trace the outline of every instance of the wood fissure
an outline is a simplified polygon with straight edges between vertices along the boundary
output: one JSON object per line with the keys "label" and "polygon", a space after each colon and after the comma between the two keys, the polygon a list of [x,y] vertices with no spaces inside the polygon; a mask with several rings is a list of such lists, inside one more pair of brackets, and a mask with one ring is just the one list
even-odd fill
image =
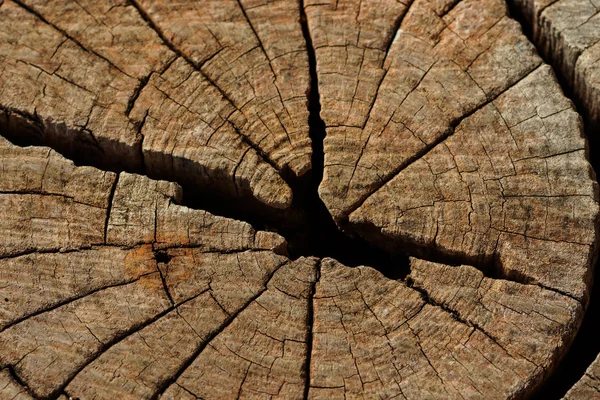
{"label": "wood fissure", "polygon": [[306,352],[307,356],[304,362],[305,363],[304,376],[305,384],[303,396],[304,400],[308,400],[311,384],[311,360],[313,348],[313,334],[312,332],[314,324],[314,298],[316,291],[316,286],[320,280],[321,268],[321,261],[319,260],[316,267],[316,278],[314,283],[312,284],[308,304],[308,312],[307,325],[308,329],[307,338],[307,350]]}
{"label": "wood fissure", "polygon": [[[577,113],[556,82],[551,67],[545,64],[509,14],[503,0],[332,1],[293,1],[209,0],[201,9],[194,2],[164,3],[153,0],[127,0],[117,5],[77,2],[31,4],[31,0],[0,0],[0,17],[11,21],[0,34],[0,204],[4,213],[0,225],[0,398],[108,398],[171,400],[261,397],[311,400],[321,398],[527,398],[550,381],[573,340],[590,299],[600,217],[598,189]],[[580,363],[574,370],[584,381],[569,394],[600,381],[592,365],[584,374]],[[565,0],[557,0],[537,14],[544,18]]]}
{"label": "wood fissure", "polygon": [[393,179],[404,170],[416,161],[422,158],[453,135],[461,122],[473,115],[483,108],[494,102],[499,97],[515,86],[520,82],[528,77],[542,65],[539,65],[528,72],[511,85],[465,114],[459,118],[451,122],[449,130],[443,135],[442,135],[431,144],[426,147],[407,160],[389,174],[382,178],[380,184],[365,194],[363,198],[349,208],[349,214],[361,207],[371,196]]}

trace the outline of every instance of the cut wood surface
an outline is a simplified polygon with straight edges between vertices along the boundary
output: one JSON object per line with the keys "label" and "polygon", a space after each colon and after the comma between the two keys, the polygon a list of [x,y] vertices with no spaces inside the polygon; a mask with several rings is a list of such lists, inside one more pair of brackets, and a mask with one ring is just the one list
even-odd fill
{"label": "cut wood surface", "polygon": [[[522,399],[530,396],[550,378],[574,339],[589,301],[597,248],[598,192],[580,117],[502,0],[377,0],[234,0],[160,2],[156,0],[68,1],[0,0],[0,400],[9,399],[451,399]],[[598,385],[593,365],[566,398],[583,399]],[[362,266],[351,259],[350,243],[368,251]],[[317,233],[322,244],[292,243]],[[262,203],[261,214],[249,204]]]}
{"label": "cut wood surface", "polygon": [[533,39],[539,47],[543,55],[555,65],[558,73],[570,87],[576,99],[591,122],[600,127],[600,2],[593,0],[509,0],[524,17],[531,28]]}

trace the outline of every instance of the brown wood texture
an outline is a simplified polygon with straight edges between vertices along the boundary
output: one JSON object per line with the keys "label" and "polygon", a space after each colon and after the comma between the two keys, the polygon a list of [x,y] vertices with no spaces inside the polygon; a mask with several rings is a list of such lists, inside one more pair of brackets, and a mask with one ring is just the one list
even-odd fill
{"label": "brown wood texture", "polygon": [[544,56],[556,66],[557,72],[570,88],[582,111],[595,125],[600,126],[600,3],[596,0],[510,0],[514,7],[521,12],[531,28],[533,39],[537,44]]}
{"label": "brown wood texture", "polygon": [[[579,1],[510,2],[532,18],[535,45],[528,39],[503,0],[220,0],[167,2],[156,0],[0,0],[0,399],[525,399],[548,381],[573,341],[589,303],[597,250],[598,192],[581,117],[534,46],[547,41],[549,53],[572,47],[579,59],[551,58],[552,65],[573,65],[574,91],[593,117],[596,105],[592,49],[574,46],[593,34],[596,11]],[[584,399],[599,395],[596,363],[565,398]],[[586,9],[586,21],[573,14]]]}

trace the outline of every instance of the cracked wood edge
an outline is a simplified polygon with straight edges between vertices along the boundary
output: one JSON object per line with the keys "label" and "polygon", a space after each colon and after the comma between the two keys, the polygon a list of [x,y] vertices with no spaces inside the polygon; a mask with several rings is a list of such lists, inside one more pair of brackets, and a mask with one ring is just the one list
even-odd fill
{"label": "cracked wood edge", "polygon": [[[294,14],[292,5],[281,1],[265,7],[247,3],[246,20],[239,4],[230,4],[230,14],[221,14],[213,21],[195,21],[217,30],[227,50],[212,58],[214,65],[206,72],[163,38],[135,7],[125,2],[110,5],[91,2],[32,2],[19,0],[0,3],[0,19],[15,22],[7,25],[1,36],[2,84],[2,131],[18,141],[47,144],[68,154],[76,153],[88,162],[130,171],[142,171],[160,178],[215,188],[230,196],[253,196],[262,202],[276,208],[287,208],[291,203],[293,193],[279,174],[301,175],[309,171],[311,149],[308,134],[308,112],[304,106],[309,83],[306,53],[296,39],[287,50],[280,35],[302,37],[298,9]],[[261,14],[265,10],[280,21],[280,30],[268,29]],[[245,32],[243,40],[238,40],[237,30]],[[264,44],[250,52],[250,47],[259,42]],[[211,51],[195,46],[196,53]],[[236,91],[239,96],[232,100],[228,94]],[[242,18],[229,18],[235,10]],[[203,39],[197,35],[195,43]]]}
{"label": "cracked wood edge", "polygon": [[546,58],[550,60],[571,90],[586,116],[593,124],[600,125],[600,2],[593,0],[510,0],[514,7],[521,12],[532,32],[533,40]]}
{"label": "cracked wood edge", "polygon": [[[0,333],[0,363],[4,393],[50,399],[63,394],[76,398],[224,398],[266,395],[284,398],[340,398],[357,395],[416,397],[424,390],[437,399],[479,395],[484,398],[520,397],[532,392],[560,358],[580,322],[584,306],[569,296],[535,285],[490,278],[471,266],[455,267],[412,259],[409,279],[405,282],[388,279],[370,267],[349,268],[331,259],[302,258],[292,262],[284,256],[285,241],[274,233],[256,232],[247,224],[175,205],[180,192],[178,185],[127,173],[108,173],[89,167],[78,167],[50,149],[37,147],[19,148],[2,139],[3,197],[18,198],[35,194],[81,204],[94,203],[102,211],[95,220],[89,219],[85,225],[96,226],[101,241],[107,231],[106,243],[56,241],[51,247],[18,249],[0,257],[2,314]],[[37,211],[70,219],[76,214],[57,207]],[[30,171],[25,173],[9,160],[26,160]],[[4,226],[2,238],[13,236]],[[107,182],[101,187],[96,181],[107,176]]]}
{"label": "cracked wood edge", "polygon": [[583,376],[566,394],[563,399],[568,400],[583,400],[596,399],[600,398],[600,357],[599,355],[588,368]]}
{"label": "cracked wood edge", "polygon": [[[115,174],[88,167],[78,167],[49,148],[32,147],[20,148],[0,138],[3,172],[1,197],[4,203],[26,206],[17,211],[5,207],[0,228],[3,234],[0,276],[2,304],[0,318],[0,366],[9,366],[35,396],[45,398],[57,396],[77,377],[73,385],[86,377],[87,366],[103,355],[128,345],[139,346],[135,339],[147,333],[172,328],[178,322],[177,329],[193,336],[186,349],[197,346],[201,337],[211,334],[218,328],[218,314],[232,318],[247,299],[261,293],[274,272],[287,262],[285,240],[274,233],[255,231],[250,225],[175,204],[181,189],[175,184],[126,173]],[[172,355],[148,370],[148,380],[157,387],[170,376],[169,372],[183,364],[183,355]],[[15,246],[15,239],[31,237],[34,241]],[[139,382],[142,394],[152,389],[132,378],[130,385]],[[40,221],[36,226],[25,224],[26,219]],[[96,236],[81,234],[79,230],[97,232]],[[46,198],[55,203],[47,205],[40,200]],[[173,344],[180,339],[174,330]],[[47,243],[36,239],[47,235]],[[99,210],[94,218],[90,209]],[[37,197],[31,201],[23,200],[32,196]]]}
{"label": "cracked wood edge", "polygon": [[[499,0],[481,3],[469,0],[458,2],[421,0],[413,3],[403,17],[384,63],[378,66],[383,76],[364,126],[335,125],[325,111],[321,114],[327,126],[324,179],[319,188],[320,196],[340,226],[359,232],[366,239],[387,244],[389,248],[410,248],[411,253],[425,257],[480,265],[517,280],[532,281],[572,296],[587,304],[591,278],[591,265],[596,256],[597,187],[590,167],[580,118],[562,93],[550,68],[542,62],[516,22],[508,17],[506,4]],[[317,72],[326,81],[320,87],[324,105],[328,100],[326,67],[334,61],[318,54],[325,49],[339,49],[340,44],[328,46],[326,40],[341,40],[354,22],[344,12],[361,4],[348,1],[337,5],[305,5],[311,36],[317,52]],[[360,66],[362,58],[351,58],[349,49],[347,58],[342,58],[339,70],[352,72]],[[345,22],[334,26],[322,22],[336,17]],[[356,62],[351,69],[343,60]]]}
{"label": "cracked wood edge", "polygon": [[[477,397],[492,398],[522,397],[530,393],[556,364],[578,326],[585,301],[514,271],[503,276],[518,282],[486,277],[472,266],[454,267],[412,259],[412,272],[406,283],[390,280],[368,267],[350,269],[332,260],[301,259],[291,263],[281,254],[286,252],[284,239],[272,233],[254,231],[249,225],[176,205],[181,189],[176,185],[126,173],[114,174],[74,165],[47,148],[18,148],[1,139],[4,186],[1,196],[17,207],[25,202],[25,209],[12,212],[2,228],[7,232],[24,230],[22,237],[49,236],[48,242],[7,240],[11,247],[0,256],[10,284],[20,281],[21,271],[37,273],[46,292],[35,297],[35,291],[15,290],[14,295],[26,309],[0,327],[0,359],[2,387],[25,397],[30,390],[43,397],[73,395],[92,396],[109,387],[113,396],[191,398],[271,395],[289,398],[335,398],[368,393],[382,396],[415,397],[425,388],[432,397],[447,398]],[[569,109],[552,110],[553,104],[535,107],[535,117],[559,115]],[[575,159],[566,171],[587,182],[586,169]],[[201,392],[224,376],[232,378],[231,385]],[[452,15],[461,3],[444,3],[439,16]],[[33,213],[38,225],[23,226],[17,216]],[[574,148],[551,156],[578,155],[585,150]],[[586,235],[585,226],[569,242],[574,245]],[[517,120],[532,110],[515,110]],[[24,172],[19,163],[28,159],[29,172]],[[89,222],[83,217],[95,209],[99,210]],[[62,224],[57,228],[38,231],[51,223]],[[483,105],[471,111],[473,116],[486,109]],[[457,125],[457,137],[468,118]],[[79,281],[82,271],[90,281]],[[506,89],[493,96],[503,99]],[[589,194],[571,194],[567,197],[585,197]],[[534,73],[548,73],[541,66]],[[457,188],[442,185],[443,191]],[[595,189],[584,185],[583,192]]]}

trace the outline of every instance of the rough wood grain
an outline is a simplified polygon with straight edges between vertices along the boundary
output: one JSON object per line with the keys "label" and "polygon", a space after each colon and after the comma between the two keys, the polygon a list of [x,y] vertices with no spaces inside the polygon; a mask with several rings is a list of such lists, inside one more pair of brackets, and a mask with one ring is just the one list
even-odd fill
{"label": "rough wood grain", "polygon": [[[319,194],[333,215],[343,226],[345,219],[367,239],[388,241],[390,247],[399,245],[425,257],[439,257],[490,266],[515,279],[533,281],[568,294],[585,302],[591,280],[590,267],[595,255],[595,229],[597,210],[597,191],[585,153],[585,142],[579,117],[561,91],[549,68],[543,65],[517,23],[508,17],[505,3],[501,1],[479,2],[461,1],[448,11],[449,2],[423,1],[414,2],[402,20],[384,65],[385,74],[364,127],[337,127],[323,114],[328,131],[325,140],[325,171]],[[321,69],[317,52],[317,73]]]}
{"label": "rough wood grain", "polygon": [[[88,222],[104,233],[97,242],[73,242],[58,239],[54,248],[36,246],[4,255],[0,260],[3,304],[0,329],[0,364],[11,369],[27,387],[23,387],[4,369],[5,392],[14,395],[48,398],[64,392],[75,398],[219,398],[267,396],[285,398],[336,398],[361,396],[458,398],[464,397],[507,398],[531,393],[564,352],[584,311],[581,303],[568,296],[535,285],[496,280],[469,266],[454,267],[412,259],[410,277],[404,282],[388,279],[370,267],[349,268],[332,259],[302,258],[292,262],[284,256],[285,240],[274,233],[255,231],[247,224],[176,205],[181,190],[177,185],[128,173],[112,174],[89,167],[77,167],[52,150],[39,147],[20,148],[2,139],[4,172],[8,179],[2,195],[11,198],[38,193],[69,198],[74,183],[80,186],[77,199],[82,202],[96,189],[102,194],[96,200],[103,217]],[[34,174],[10,167],[10,160],[27,160]],[[35,202],[30,212],[44,214],[52,211]],[[83,177],[103,177],[104,186]]]}
{"label": "rough wood grain", "polygon": [[[593,173],[585,157],[586,149],[579,118],[561,92],[548,67],[543,65],[490,103],[462,121],[453,134],[407,167],[365,201],[363,205],[350,215],[350,222],[368,234],[380,235],[389,241],[407,243],[423,249],[421,253],[434,251],[449,257],[489,266],[514,279],[534,282],[565,293],[585,302],[588,288],[591,283],[590,267],[594,259],[596,218],[598,211],[596,183],[591,179]],[[396,195],[408,191],[412,192],[410,197]]]}
{"label": "rough wood grain", "polygon": [[[289,188],[279,175],[287,169],[300,176],[310,168],[310,142],[307,124],[308,114],[302,98],[308,89],[308,74],[303,46],[293,42],[290,49],[271,43],[268,53],[274,58],[281,55],[273,68],[238,5],[230,2],[239,18],[229,21],[230,12],[213,21],[196,21],[219,30],[227,55],[209,74],[188,57],[163,40],[135,6],[125,2],[5,2],[0,5],[0,20],[14,22],[6,25],[0,36],[1,90],[2,127],[21,141],[41,141],[68,153],[83,153],[87,162],[93,161],[133,171],[144,170],[154,176],[218,189],[229,195],[251,195],[273,207],[284,208],[290,205],[292,196]],[[276,41],[278,36],[288,31],[301,36],[298,14],[286,12],[284,7],[275,5],[266,8],[275,15],[284,16],[285,26],[283,32],[257,28],[268,41]],[[29,129],[31,137],[23,137],[24,127]],[[228,92],[240,94],[239,98],[231,99]],[[240,43],[238,34],[245,38],[248,43]],[[255,58],[237,60],[243,56]],[[270,80],[265,71],[272,72]]]}
{"label": "rough wood grain", "polygon": [[[460,2],[448,11],[453,2],[436,2],[423,0],[414,2],[401,20],[397,32],[389,32],[394,39],[383,59],[378,64],[381,78],[377,79],[361,122],[331,120],[326,112],[341,114],[337,99],[323,114],[327,135],[324,142],[325,158],[324,178],[319,190],[321,197],[336,220],[342,221],[372,193],[395,176],[402,169],[448,136],[459,122],[509,88],[542,63],[533,47],[521,32],[517,22],[507,17],[505,3],[500,0],[482,2],[466,0]],[[324,76],[319,81],[323,103],[328,104],[326,81],[327,70],[322,65],[317,51],[317,73]],[[309,26],[318,35],[320,22],[307,11]],[[345,70],[342,56],[334,58],[328,55],[330,62]],[[358,85],[356,97],[360,99],[371,92]],[[330,24],[320,28],[328,32],[334,25]],[[346,1],[358,5],[360,1]],[[345,44],[340,48],[345,52]]]}
{"label": "rough wood grain", "polygon": [[[19,148],[0,138],[2,149],[3,184],[1,197],[6,204],[28,205],[16,211],[8,207],[3,208],[3,250],[0,270],[2,306],[0,317],[0,364],[11,366],[35,395],[45,398],[59,393],[80,372],[72,387],[87,377],[86,366],[100,356],[113,358],[140,345],[139,338],[147,333],[172,344],[182,340],[174,330],[171,339],[161,338],[160,329],[187,330],[191,351],[200,344],[201,334],[208,335],[220,326],[219,318],[233,314],[262,289],[268,277],[288,259],[275,253],[285,253],[285,241],[276,234],[256,231],[248,224],[175,205],[180,190],[177,185],[126,173],[117,174],[103,172],[90,167],[77,167],[52,150],[38,147]],[[185,350],[178,356],[170,355],[157,364],[158,372],[148,369],[148,380],[157,387],[185,362]],[[95,377],[82,387],[87,388],[93,381],[98,388],[107,386],[102,377]],[[134,370],[144,363],[143,354],[138,352],[142,360],[132,360]],[[135,396],[135,391],[125,386],[123,393]],[[24,161],[30,171],[15,168]]]}
{"label": "rough wood grain", "polygon": [[557,1],[541,0],[510,0],[514,7],[522,13],[532,32],[533,39],[546,58],[550,60],[571,90],[578,101],[589,120],[596,124],[600,124],[600,3],[595,0],[561,0]]}
{"label": "rough wood grain", "polygon": [[[523,399],[533,394],[553,372],[575,336],[588,302],[597,247],[598,194],[579,115],[501,0],[335,0],[226,0],[165,2],[156,0],[49,1],[0,0],[0,399],[373,399]],[[292,241],[323,229],[324,246],[288,244],[283,236],[231,218],[233,207],[243,208],[248,220],[290,232],[285,213],[307,216]],[[346,266],[351,250],[340,246],[367,242],[385,249],[385,257],[365,256],[374,265]],[[586,398],[596,386],[594,365],[567,398]],[[188,188],[197,197],[230,199],[224,207],[205,201],[224,217],[201,209],[202,198],[190,202]],[[283,212],[254,216],[254,199]],[[334,223],[346,233],[363,237],[343,242]]]}
{"label": "rough wood grain", "polygon": [[405,283],[385,278],[378,272],[368,267],[348,268],[331,259],[324,259],[322,264],[314,298],[314,319],[309,398],[429,398],[523,398],[539,384],[554,361],[563,352],[573,333],[572,324],[577,324],[582,312],[581,304],[565,296],[536,286],[487,278],[479,271],[469,266],[453,267],[413,259],[408,288]]}
{"label": "rough wood grain", "polygon": [[3,398],[17,400],[32,400],[33,398],[28,394],[27,390],[14,380],[10,373],[7,369],[2,369],[0,372],[0,397]]}

